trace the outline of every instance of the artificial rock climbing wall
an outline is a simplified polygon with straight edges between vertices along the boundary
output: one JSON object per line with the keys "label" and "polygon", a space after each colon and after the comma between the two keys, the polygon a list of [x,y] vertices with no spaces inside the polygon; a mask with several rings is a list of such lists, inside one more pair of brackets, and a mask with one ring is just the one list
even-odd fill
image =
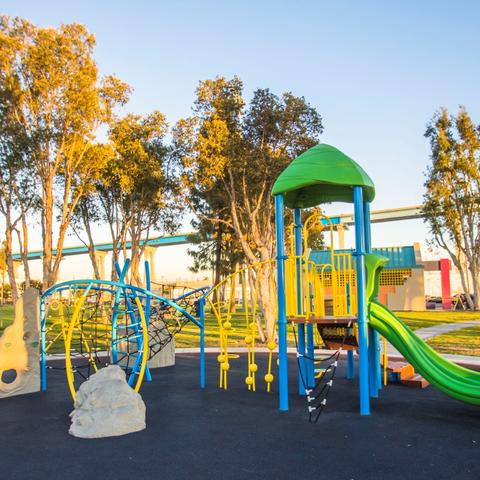
{"label": "artificial rock climbing wall", "polygon": [[39,343],[40,334],[39,315],[39,294],[37,290],[29,287],[15,305],[15,316],[13,324],[7,327],[0,338],[0,398],[40,391]]}

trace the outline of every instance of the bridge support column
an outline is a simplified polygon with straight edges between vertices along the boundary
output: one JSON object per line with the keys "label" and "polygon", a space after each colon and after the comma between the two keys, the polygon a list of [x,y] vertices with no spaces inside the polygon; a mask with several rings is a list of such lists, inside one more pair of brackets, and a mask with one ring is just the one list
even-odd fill
{"label": "bridge support column", "polygon": [[98,270],[100,279],[105,279],[105,259],[108,254],[108,252],[100,250],[95,250],[94,254],[95,260],[96,265]]}
{"label": "bridge support column", "polygon": [[23,268],[23,261],[21,260],[13,260],[13,265],[15,280],[16,285],[17,283],[17,287],[19,286],[18,277],[19,270],[22,266]]}
{"label": "bridge support column", "polygon": [[156,280],[155,267],[155,256],[157,249],[157,247],[149,246],[151,245],[146,245],[144,251],[144,260],[149,262],[150,274],[151,281],[155,282]]}

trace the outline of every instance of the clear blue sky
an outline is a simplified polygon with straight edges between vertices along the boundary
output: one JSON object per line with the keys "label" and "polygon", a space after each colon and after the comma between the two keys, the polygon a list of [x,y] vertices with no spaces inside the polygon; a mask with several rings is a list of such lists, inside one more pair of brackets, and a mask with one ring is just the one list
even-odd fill
{"label": "clear blue sky", "polygon": [[[480,97],[479,93],[480,63],[479,44],[480,2],[474,1],[269,1],[105,1],[42,1],[0,0],[0,11],[5,14],[22,16],[40,25],[54,25],[74,21],[84,23],[97,37],[96,57],[102,72],[116,74],[135,88],[129,110],[141,113],[160,108],[171,123],[188,114],[198,81],[218,75],[230,76],[237,74],[243,79],[247,97],[257,87],[268,87],[277,94],[287,90],[305,97],[322,113],[325,129],[322,141],[333,144],[361,163],[377,184],[377,197],[374,208],[385,208],[420,203],[422,195],[424,171],[428,161],[428,145],[423,136],[426,123],[438,107],[445,106],[455,111],[459,104],[466,105],[472,116],[480,122]],[[425,230],[420,222],[400,223],[395,227],[379,229],[382,244],[409,243],[406,235],[423,241]]]}

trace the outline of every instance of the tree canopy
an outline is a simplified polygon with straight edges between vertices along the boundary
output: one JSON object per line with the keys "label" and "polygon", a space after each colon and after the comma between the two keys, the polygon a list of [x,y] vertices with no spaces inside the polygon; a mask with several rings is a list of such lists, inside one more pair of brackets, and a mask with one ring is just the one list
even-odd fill
{"label": "tree canopy", "polygon": [[[249,264],[272,259],[274,244],[274,209],[270,192],[275,179],[296,156],[317,143],[323,128],[320,114],[302,97],[297,97],[288,92],[278,96],[267,89],[257,89],[248,103],[243,97],[243,84],[237,76],[231,79],[217,78],[200,82],[192,112],[192,116],[177,123],[174,133],[177,156],[183,176],[183,182],[193,210],[204,222],[208,222],[218,230],[224,228],[234,233],[242,255]],[[266,322],[266,333],[269,338],[273,333],[274,292],[268,278],[270,273],[267,265],[258,272],[259,298]]]}
{"label": "tree canopy", "polygon": [[[59,267],[66,234],[77,204],[98,174],[98,165],[93,154],[95,138],[99,128],[111,121],[115,106],[124,104],[128,97],[128,86],[113,76],[100,77],[93,57],[94,37],[80,24],[61,25],[58,29],[37,27],[25,20],[3,17],[0,23],[0,44],[2,48],[1,110],[7,109],[12,113],[9,122],[15,130],[14,135],[17,149],[29,158],[26,164],[18,165],[29,178],[35,178],[40,186],[40,214],[43,243],[43,282],[46,287],[55,282]],[[54,228],[56,219],[55,205],[59,205],[58,228]],[[54,258],[51,252],[55,243],[57,253]]]}
{"label": "tree canopy", "polygon": [[[423,210],[434,243],[446,251],[460,274],[464,291],[467,293],[467,300],[471,308],[478,308],[479,303],[480,241],[480,126],[476,125],[465,108],[461,107],[456,115],[451,115],[444,107],[436,112],[427,126],[425,137],[429,139],[431,150],[431,163],[426,172],[425,192]],[[474,294],[472,299],[470,293]]]}

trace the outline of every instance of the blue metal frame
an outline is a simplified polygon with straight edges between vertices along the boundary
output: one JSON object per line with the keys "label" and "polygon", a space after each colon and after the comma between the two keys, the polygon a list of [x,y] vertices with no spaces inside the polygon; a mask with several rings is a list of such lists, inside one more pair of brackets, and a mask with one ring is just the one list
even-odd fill
{"label": "blue metal frame", "polygon": [[352,381],[355,377],[355,370],[354,353],[352,350],[348,350],[347,353],[347,367],[346,378]]}
{"label": "blue metal frame", "polygon": [[[150,266],[148,261],[144,261],[145,273],[145,288],[147,291],[151,291],[151,283]],[[151,298],[147,295],[145,298],[145,314],[147,327],[148,327],[150,318],[151,304]],[[146,381],[152,381],[152,378],[148,363],[145,370],[145,377]]]}
{"label": "blue metal frame", "polygon": [[199,300],[199,319],[201,324],[200,333],[200,386],[203,390],[206,386],[205,363],[205,297],[201,297]]}
{"label": "blue metal frame", "polygon": [[314,354],[314,335],[313,326],[311,322],[306,325],[307,345],[307,354],[308,358],[306,363],[307,365],[307,383],[310,388],[315,386],[315,377]]}
{"label": "blue metal frame", "polygon": [[[297,332],[298,352],[300,356],[299,359],[298,391],[301,396],[306,394],[305,390],[307,386],[305,382],[308,384],[307,375],[307,369],[305,359],[305,324],[299,322]],[[295,208],[293,212],[294,214],[294,230],[295,252],[295,256],[300,257],[303,251],[302,236],[301,209]],[[297,314],[303,314],[302,295],[301,289],[302,287],[301,273],[302,265],[302,259],[297,257],[296,264],[297,288]]]}
{"label": "blue metal frame", "polygon": [[[200,328],[202,337],[202,323],[189,313],[173,301],[157,294],[144,288],[128,284],[121,281],[116,281],[100,279],[82,279],[66,281],[56,284],[48,289],[42,294],[40,299],[41,347],[40,357],[41,387],[42,391],[46,391],[47,385],[46,343],[46,321],[45,302],[47,298],[56,292],[60,292],[72,289],[91,289],[97,291],[102,291],[120,295],[124,291],[130,292],[127,296],[132,295],[133,298],[138,297],[141,299],[148,298],[157,300],[177,310],[190,321]],[[116,347],[115,339],[112,336],[112,362],[113,360],[113,351]],[[201,288],[182,296],[182,297],[201,290],[205,291],[205,288]],[[120,273],[126,273],[125,266]],[[112,324],[115,319],[113,317],[115,313],[112,317]],[[204,356],[200,362],[204,361]]]}
{"label": "blue metal frame", "polygon": [[366,307],[366,292],[365,269],[365,234],[364,221],[363,198],[363,191],[361,186],[353,186],[355,230],[355,243],[357,291],[358,315],[359,357],[360,406],[360,415],[370,415],[369,374],[368,343],[368,323]]}
{"label": "blue metal frame", "polygon": [[[378,392],[381,388],[381,378],[380,355],[380,336],[378,332],[369,326],[368,328],[369,342],[369,365],[370,371],[369,375],[370,389],[370,395],[374,398],[378,398]],[[365,247],[366,253],[372,253],[371,234],[370,205],[368,202],[364,202],[364,218],[365,240]]]}
{"label": "blue metal frame", "polygon": [[287,411],[289,407],[288,392],[288,366],[287,343],[287,331],[285,287],[284,271],[285,267],[284,238],[284,200],[283,195],[275,195],[275,202],[276,230],[277,256],[277,284],[278,306],[278,346],[279,366],[278,370],[279,380],[279,409],[282,411]]}

